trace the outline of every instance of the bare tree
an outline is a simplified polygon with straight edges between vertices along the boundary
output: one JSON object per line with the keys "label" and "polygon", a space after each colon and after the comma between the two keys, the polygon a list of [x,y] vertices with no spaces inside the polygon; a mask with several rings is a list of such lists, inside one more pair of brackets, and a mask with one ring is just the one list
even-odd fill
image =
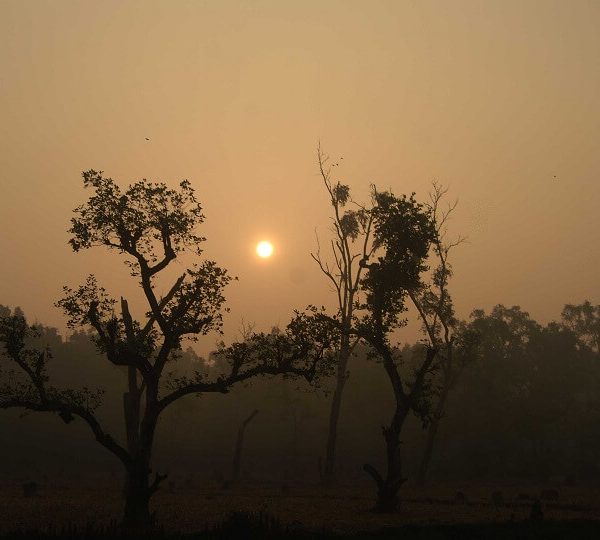
{"label": "bare tree", "polygon": [[[336,295],[340,335],[335,362],[336,381],[331,404],[324,464],[321,471],[321,481],[325,486],[335,483],[335,467],[337,434],[343,391],[349,376],[348,364],[359,338],[351,336],[352,320],[361,278],[364,267],[360,262],[367,260],[372,253],[371,236],[372,217],[367,209],[358,205],[351,200],[349,187],[333,179],[333,167],[338,165],[330,162],[330,157],[323,153],[319,144],[317,155],[320,174],[328,194],[330,207],[332,211],[332,237],[329,243],[330,251],[328,257],[322,253],[318,235],[317,239],[317,251],[311,255],[333,288]],[[352,203],[355,208],[345,208]]]}
{"label": "bare tree", "polygon": [[235,447],[234,454],[233,464],[232,483],[238,483],[240,478],[241,458],[244,438],[246,428],[250,422],[254,419],[259,412],[256,408],[241,424],[238,430]]}
{"label": "bare tree", "polygon": [[67,313],[69,326],[92,327],[96,345],[110,363],[128,369],[128,389],[124,401],[127,442],[124,446],[105,431],[95,414],[102,392],[86,390],[59,390],[49,385],[46,369],[47,353],[29,350],[25,342],[30,331],[22,317],[12,317],[3,322],[2,341],[5,350],[2,358],[13,366],[0,389],[0,408],[20,407],[31,410],[57,413],[68,423],[77,416],[87,423],[99,443],[118,458],[125,468],[128,480],[123,523],[133,527],[147,526],[152,522],[148,502],[166,476],[156,473],[152,479],[151,459],[156,427],[161,413],[176,401],[186,396],[208,392],[227,393],[232,385],[260,375],[290,374],[312,379],[319,363],[330,347],[332,323],[315,309],[296,314],[285,330],[276,335],[256,332],[243,341],[220,349],[218,353],[227,363],[229,370],[213,380],[208,380],[205,372],[199,371],[190,376],[180,376],[166,366],[175,364],[180,356],[182,341],[221,330],[225,287],[232,278],[213,261],[198,262],[187,268],[160,297],[157,292],[159,276],[184,250],[199,259],[203,240],[195,231],[205,218],[189,181],[180,182],[179,189],[170,189],[164,184],[143,180],[130,185],[124,193],[112,179],[103,177],[101,172],[91,170],[83,173],[84,186],[95,191],[86,203],[76,208],[72,219],[70,243],[75,252],[100,245],[125,256],[125,262],[140,285],[147,305],[145,314],[138,319],[133,316],[126,299],[122,297],[117,304],[91,275],[85,284],[75,289],[64,287],[64,297],[56,303]]}
{"label": "bare tree", "polygon": [[451,250],[465,241],[462,236],[452,241],[447,241],[447,222],[457,206],[458,201],[442,206],[448,190],[434,181],[427,205],[433,226],[432,251],[437,263],[428,281],[423,283],[416,289],[407,292],[420,318],[428,348],[437,351],[437,363],[439,367],[435,382],[436,387],[431,397],[433,407],[430,418],[426,419],[427,431],[425,446],[418,470],[416,484],[424,485],[441,419],[444,413],[448,396],[456,384],[466,365],[476,357],[477,337],[472,328],[455,317],[453,302],[448,290],[448,284],[452,274],[452,268],[448,258]]}

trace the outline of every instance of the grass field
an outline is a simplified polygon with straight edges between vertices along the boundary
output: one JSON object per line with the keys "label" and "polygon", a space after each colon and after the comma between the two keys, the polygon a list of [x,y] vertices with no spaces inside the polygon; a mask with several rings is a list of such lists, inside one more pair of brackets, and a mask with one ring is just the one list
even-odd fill
{"label": "grass field", "polygon": [[[158,524],[171,533],[191,533],[219,523],[235,512],[273,516],[286,526],[300,527],[343,534],[383,530],[409,525],[486,524],[528,521],[534,498],[539,497],[542,487],[522,485],[442,485],[426,488],[406,487],[403,491],[403,504],[400,512],[394,515],[372,514],[373,492],[369,487],[337,487],[331,489],[305,485],[243,485],[227,489],[218,485],[186,486],[169,484],[152,498]],[[4,483],[0,493],[0,533],[63,527],[105,526],[119,519],[122,511],[122,497],[118,485],[90,480],[86,482],[41,482],[38,494],[24,498],[22,483]],[[600,520],[600,490],[580,487],[557,487],[558,500],[542,502],[545,521]],[[492,494],[501,490],[504,503],[494,504]],[[465,498],[456,495],[460,491]]]}

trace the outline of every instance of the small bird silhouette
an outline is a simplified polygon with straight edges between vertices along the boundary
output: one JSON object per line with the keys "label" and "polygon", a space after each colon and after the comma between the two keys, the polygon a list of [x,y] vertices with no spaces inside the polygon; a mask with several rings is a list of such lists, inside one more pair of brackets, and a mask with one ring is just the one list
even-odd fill
{"label": "small bird silhouette", "polygon": [[150,140],[147,136],[145,139],[146,141],[150,141]]}

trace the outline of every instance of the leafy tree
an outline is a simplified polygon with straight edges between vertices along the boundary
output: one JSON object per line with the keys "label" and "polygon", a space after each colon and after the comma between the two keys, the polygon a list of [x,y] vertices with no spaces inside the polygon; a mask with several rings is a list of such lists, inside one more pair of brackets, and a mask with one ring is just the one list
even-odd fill
{"label": "leafy tree", "polygon": [[337,310],[336,317],[339,322],[339,341],[336,345],[337,352],[334,360],[336,376],[329,417],[325,459],[321,473],[322,484],[329,485],[335,482],[335,462],[338,426],[344,387],[349,376],[348,363],[360,338],[351,335],[352,323],[361,277],[365,267],[358,262],[367,260],[372,253],[371,236],[372,216],[368,210],[358,205],[353,208],[346,208],[351,202],[350,187],[332,179],[333,167],[338,164],[330,164],[330,158],[318,147],[318,163],[321,177],[326,188],[332,213],[332,230],[333,236],[330,242],[332,262],[328,262],[327,257],[321,252],[320,243],[316,252],[311,255],[328,281],[332,285],[336,296]]}
{"label": "leafy tree", "polygon": [[593,306],[588,300],[578,305],[567,304],[562,311],[562,318],[564,325],[571,329],[576,335],[580,343],[588,347],[598,353],[600,353],[600,305]]}
{"label": "leafy tree", "polygon": [[[152,522],[148,502],[166,476],[158,473],[152,478],[151,460],[156,427],[160,416],[171,404],[188,395],[208,392],[227,393],[232,385],[260,375],[290,374],[311,379],[315,374],[318,362],[328,353],[332,332],[332,323],[314,308],[295,315],[284,331],[277,334],[254,333],[243,342],[221,347],[218,354],[229,369],[215,379],[209,379],[201,368],[190,375],[178,375],[167,366],[176,364],[181,355],[183,341],[221,329],[224,299],[223,290],[232,278],[213,261],[200,261],[203,239],[195,230],[205,219],[190,182],[182,181],[177,190],[160,183],[138,181],[122,191],[112,179],[103,177],[101,172],[91,170],[83,173],[84,187],[92,189],[93,194],[86,203],[75,209],[70,228],[70,244],[75,252],[101,245],[125,257],[125,262],[141,287],[148,309],[139,319],[134,317],[125,298],[112,299],[92,274],[77,288],[64,287],[64,296],[56,303],[67,314],[69,326],[91,329],[95,345],[108,361],[127,370],[128,389],[123,398],[127,442],[123,444],[107,433],[94,413],[100,402],[101,392],[92,390],[59,390],[49,385],[46,368],[48,353],[27,348],[27,338],[32,332],[21,315],[4,318],[0,335],[5,346],[3,359],[14,366],[0,392],[0,408],[20,407],[25,409],[58,413],[67,424],[78,416],[88,424],[99,443],[117,457],[126,469],[127,481],[124,522],[131,527],[146,526]],[[179,276],[162,297],[157,294],[159,276],[184,250],[198,260]]]}
{"label": "leafy tree", "polygon": [[401,372],[402,350],[394,336],[395,330],[407,324],[404,316],[408,294],[422,287],[421,274],[427,270],[426,262],[430,248],[435,238],[435,231],[430,210],[415,200],[414,195],[397,197],[391,192],[373,192],[374,203],[373,216],[375,254],[373,262],[362,261],[367,270],[361,281],[361,288],[364,295],[355,322],[356,333],[369,344],[382,363],[392,388],[395,400],[394,411],[389,425],[382,427],[386,446],[387,470],[385,476],[369,463],[363,466],[375,481],[378,492],[375,510],[383,512],[397,511],[399,504],[399,490],[404,481],[400,450],[400,436],[407,417],[413,412],[424,420],[429,414],[430,402],[428,398],[432,374],[437,369],[436,360],[437,348],[426,347],[421,361],[415,367],[410,377]]}
{"label": "leafy tree", "polygon": [[[541,329],[540,325],[518,306],[507,307],[501,304],[496,306],[488,313],[480,309],[473,310],[468,325],[477,334],[479,353],[463,376],[460,393],[454,410],[452,425],[462,440],[462,452],[468,464],[470,475],[480,476],[490,472],[498,474],[503,470],[505,475],[511,465],[524,462],[521,457],[530,449],[524,446],[524,436],[531,426],[525,427],[525,411],[530,394],[531,382],[537,367],[532,355],[530,342]],[[477,437],[465,437],[460,434],[462,427],[469,433],[477,434]]]}

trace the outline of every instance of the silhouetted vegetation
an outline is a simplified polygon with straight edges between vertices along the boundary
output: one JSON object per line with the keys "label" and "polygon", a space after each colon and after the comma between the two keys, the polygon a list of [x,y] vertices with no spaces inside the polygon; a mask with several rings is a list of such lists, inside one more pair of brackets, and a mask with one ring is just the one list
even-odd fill
{"label": "silhouetted vegetation", "polygon": [[221,330],[224,300],[223,290],[232,278],[212,261],[196,262],[182,273],[161,297],[156,293],[157,281],[173,260],[186,251],[200,258],[203,239],[196,233],[204,218],[190,183],[184,180],[177,190],[143,180],[133,184],[124,192],[109,178],[92,170],[83,173],[84,186],[94,191],[87,203],[75,209],[72,220],[70,245],[76,252],[94,247],[104,247],[123,255],[133,277],[137,278],[147,303],[145,317],[136,319],[132,316],[127,300],[121,296],[119,314],[114,310],[117,304],[97,282],[93,274],[88,277],[85,284],[75,289],[64,287],[64,297],[56,303],[67,314],[69,327],[89,329],[96,348],[112,365],[126,368],[128,388],[123,397],[126,445],[120,444],[101,424],[95,413],[101,402],[102,390],[51,387],[47,369],[48,351],[29,348],[26,342],[37,331],[18,313],[1,320],[0,341],[5,347],[5,357],[12,368],[0,391],[0,408],[14,408],[57,413],[66,424],[78,417],[87,423],[97,442],[120,460],[127,474],[124,522],[133,527],[148,526],[153,520],[149,508],[149,500],[167,476],[156,472],[151,480],[151,458],[158,417],[173,403],[190,394],[227,393],[231,386],[259,375],[293,374],[313,378],[318,361],[329,349],[329,331],[326,319],[320,318],[316,311],[298,314],[283,332],[275,334],[253,334],[243,341],[217,351],[229,366],[224,373],[212,381],[201,368],[190,375],[175,375],[167,366],[178,361],[182,340]]}
{"label": "silhouetted vegetation", "polygon": [[[190,345],[198,336],[221,332],[228,273],[212,261],[204,260],[197,230],[205,220],[191,185],[185,181],[176,189],[143,180],[123,190],[96,170],[84,173],[84,186],[94,192],[72,217],[69,242],[74,251],[103,247],[123,258],[146,305],[133,309],[124,295],[114,300],[91,274],[79,288],[66,287],[57,305],[65,312],[72,333],[66,336],[38,322],[31,324],[20,308],[0,307],[0,428],[5,444],[0,445],[0,472],[15,486],[11,500],[27,506],[47,501],[62,483],[92,482],[100,493],[124,491],[125,505],[121,524],[94,523],[84,531],[88,538],[116,537],[139,529],[167,539],[174,531],[158,529],[149,501],[163,484],[166,497],[225,508],[224,500],[258,499],[245,491],[259,485],[292,507],[302,498],[311,508],[294,520],[270,512],[276,504],[262,493],[262,503],[243,503],[229,520],[203,521],[206,530],[189,538],[261,537],[336,538],[335,527],[322,532],[304,522],[313,511],[324,515],[324,500],[348,516],[374,507],[369,497],[362,494],[366,471],[376,484],[375,511],[395,514],[401,507],[400,487],[413,489],[402,499],[418,515],[434,517],[436,507],[460,513],[483,511],[512,523],[429,527],[410,525],[383,531],[378,521],[354,538],[401,534],[406,538],[496,537],[560,535],[562,524],[547,524],[548,517],[564,511],[585,519],[597,511],[591,502],[572,501],[574,490],[599,484],[597,456],[600,451],[600,308],[588,301],[564,307],[559,319],[542,325],[518,306],[473,310],[467,321],[457,318],[449,288],[452,271],[450,252],[462,239],[450,240],[445,229],[456,204],[445,205],[446,190],[436,184],[427,201],[374,188],[368,206],[351,201],[349,186],[335,180],[327,157],[319,151],[319,165],[333,214],[332,261],[320,249],[312,255],[338,298],[333,313],[313,306],[295,314],[285,328],[264,332],[245,332],[239,343],[221,344],[205,360]],[[403,343],[399,331],[409,324],[408,309],[412,309],[424,336],[418,343]],[[39,538],[76,537],[82,530],[76,519],[70,528],[37,534]],[[442,497],[420,490],[426,479],[433,485],[450,485]],[[584,521],[571,525],[573,538],[592,527]],[[41,420],[35,414],[16,422],[22,411],[53,413]],[[170,275],[175,259],[193,263]],[[360,486],[361,493],[339,495],[348,486]],[[100,450],[107,450],[118,460],[107,460]],[[162,499],[156,510],[175,504]],[[202,400],[184,400],[188,395],[201,395]],[[327,439],[324,461],[321,442]],[[380,425],[385,445],[381,453]]]}
{"label": "silhouetted vegetation", "polygon": [[[335,385],[332,396],[324,463],[322,463],[321,478],[322,485],[331,485],[335,483],[336,475],[335,466],[338,426],[344,388],[350,374],[348,364],[355,348],[360,341],[360,337],[353,333],[354,312],[358,307],[358,298],[362,275],[365,269],[365,263],[373,252],[374,248],[371,236],[373,219],[372,212],[352,201],[349,186],[333,180],[333,165],[329,156],[323,153],[319,144],[318,153],[318,162],[320,174],[328,194],[332,213],[332,238],[328,243],[326,252],[322,252],[319,239],[317,236],[318,250],[311,255],[328,281],[334,288],[337,308],[336,319],[339,325],[339,340],[335,357]],[[355,207],[348,208],[353,202]]]}

